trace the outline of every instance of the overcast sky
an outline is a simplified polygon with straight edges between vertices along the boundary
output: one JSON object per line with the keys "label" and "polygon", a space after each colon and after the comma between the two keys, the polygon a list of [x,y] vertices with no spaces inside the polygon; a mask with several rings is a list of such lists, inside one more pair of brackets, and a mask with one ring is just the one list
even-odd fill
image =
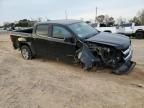
{"label": "overcast sky", "polygon": [[32,18],[37,19],[35,18],[41,17],[44,19],[48,18],[51,19],[64,19],[65,17],[65,10],[67,10],[68,16],[68,18],[73,19],[78,19],[82,18],[87,19],[94,19],[95,13],[95,9],[97,5],[98,9],[98,15],[103,14],[107,14],[116,18],[121,17],[129,18],[134,16],[137,12],[143,8],[144,8],[144,0],[0,0],[0,14],[1,12],[0,19],[0,24],[2,24],[4,22],[11,21],[15,21],[23,18],[27,18],[31,19]]}

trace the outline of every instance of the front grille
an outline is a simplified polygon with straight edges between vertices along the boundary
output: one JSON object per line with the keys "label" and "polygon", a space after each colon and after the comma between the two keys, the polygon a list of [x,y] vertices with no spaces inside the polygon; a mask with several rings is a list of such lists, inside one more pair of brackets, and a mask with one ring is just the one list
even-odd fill
{"label": "front grille", "polygon": [[128,46],[130,47],[124,51],[123,52],[123,56],[124,54],[123,58],[126,62],[127,61],[131,60],[133,51],[132,46]]}
{"label": "front grille", "polygon": [[123,52],[127,50],[127,48],[128,50],[130,46],[129,46],[124,49],[122,49]]}

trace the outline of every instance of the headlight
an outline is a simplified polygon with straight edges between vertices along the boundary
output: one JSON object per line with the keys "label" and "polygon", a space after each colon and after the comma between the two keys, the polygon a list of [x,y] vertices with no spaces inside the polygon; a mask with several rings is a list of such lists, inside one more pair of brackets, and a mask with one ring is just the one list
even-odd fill
{"label": "headlight", "polygon": [[106,47],[102,47],[97,45],[93,43],[89,43],[88,46],[91,50],[96,51],[105,51],[110,52],[110,48]]}
{"label": "headlight", "polygon": [[98,47],[95,45],[97,44],[90,43],[88,43],[88,46],[90,49]]}

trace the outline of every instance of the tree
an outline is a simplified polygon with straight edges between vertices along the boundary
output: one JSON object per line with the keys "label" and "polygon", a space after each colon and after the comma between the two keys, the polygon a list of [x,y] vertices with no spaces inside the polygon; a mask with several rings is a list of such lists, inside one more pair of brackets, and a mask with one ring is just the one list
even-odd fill
{"label": "tree", "polygon": [[104,15],[100,15],[96,18],[99,23],[104,23],[105,16]]}
{"label": "tree", "polygon": [[138,17],[135,16],[135,17],[128,22],[133,23],[135,23],[137,25],[141,25],[141,22]]}
{"label": "tree", "polygon": [[5,22],[3,26],[5,30],[6,29],[10,27],[10,23],[9,22]]}
{"label": "tree", "polygon": [[136,16],[131,19],[130,22],[135,23],[137,25],[144,25],[144,9],[142,9],[142,10],[138,12]]}
{"label": "tree", "polygon": [[141,24],[144,25],[144,9],[142,9],[142,10],[138,12],[138,17],[140,21]]}
{"label": "tree", "polygon": [[19,20],[17,24],[15,25],[18,27],[31,27],[37,22],[35,21],[31,21],[27,19],[22,19],[24,20]]}
{"label": "tree", "polygon": [[120,25],[121,25],[126,23],[126,19],[121,17],[120,16],[117,20],[117,24]]}
{"label": "tree", "polygon": [[106,24],[108,26],[113,26],[115,22],[114,18],[107,15],[101,15],[97,17],[97,21],[102,24]]}
{"label": "tree", "polygon": [[113,17],[109,17],[108,15],[105,15],[105,17],[104,21],[107,26],[113,26],[115,23],[115,21]]}

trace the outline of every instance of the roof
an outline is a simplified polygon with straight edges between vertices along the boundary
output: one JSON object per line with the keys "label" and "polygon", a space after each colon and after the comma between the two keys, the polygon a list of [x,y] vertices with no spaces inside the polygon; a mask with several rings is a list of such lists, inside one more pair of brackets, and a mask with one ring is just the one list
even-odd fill
{"label": "roof", "polygon": [[50,21],[39,23],[37,24],[47,24],[51,23],[56,24],[68,25],[76,23],[81,22],[80,20],[50,20]]}

